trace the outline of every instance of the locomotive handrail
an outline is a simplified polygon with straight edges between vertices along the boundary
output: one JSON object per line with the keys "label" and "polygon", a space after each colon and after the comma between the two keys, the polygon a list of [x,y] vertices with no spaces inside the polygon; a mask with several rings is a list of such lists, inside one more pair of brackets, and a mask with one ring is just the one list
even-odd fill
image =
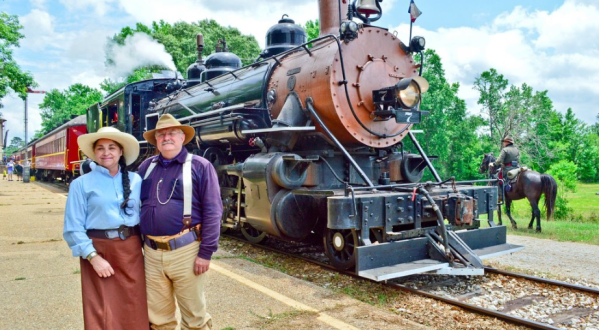
{"label": "locomotive handrail", "polygon": [[313,100],[310,96],[306,101],[307,108],[317,121],[322,128],[335,144],[341,151],[348,160],[354,167],[362,179],[367,183],[370,188],[374,187],[374,185],[359,166],[353,158],[343,146],[335,137],[318,115],[315,110],[312,104]]}

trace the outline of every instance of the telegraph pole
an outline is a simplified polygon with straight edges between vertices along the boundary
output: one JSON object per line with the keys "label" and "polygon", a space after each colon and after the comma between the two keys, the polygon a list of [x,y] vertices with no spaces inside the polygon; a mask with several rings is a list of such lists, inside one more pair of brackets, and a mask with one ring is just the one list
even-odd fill
{"label": "telegraph pole", "polygon": [[[26,183],[30,183],[30,166],[28,158],[28,101],[28,95],[26,95],[25,100],[25,111],[24,115],[25,135],[25,161],[23,167],[23,173],[22,182]],[[32,93],[45,94],[45,91],[35,91],[28,87],[26,92],[27,94]]]}

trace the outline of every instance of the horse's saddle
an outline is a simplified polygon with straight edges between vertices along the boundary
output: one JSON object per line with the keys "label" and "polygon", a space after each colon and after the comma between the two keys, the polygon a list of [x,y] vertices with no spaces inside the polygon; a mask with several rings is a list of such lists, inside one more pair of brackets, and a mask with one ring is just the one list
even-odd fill
{"label": "horse's saddle", "polygon": [[528,170],[528,168],[524,166],[525,167],[521,167],[508,171],[506,176],[510,183],[512,183],[516,182],[519,175],[519,174]]}

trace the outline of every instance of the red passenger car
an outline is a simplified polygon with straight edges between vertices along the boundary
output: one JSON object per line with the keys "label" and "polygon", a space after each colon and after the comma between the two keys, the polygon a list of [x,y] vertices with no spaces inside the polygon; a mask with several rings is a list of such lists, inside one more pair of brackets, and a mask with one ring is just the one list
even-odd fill
{"label": "red passenger car", "polygon": [[86,133],[86,115],[81,115],[57,128],[38,140],[35,144],[35,159],[36,179],[45,181],[58,180],[68,183],[76,176],[79,175],[79,166],[81,158],[77,142],[78,136]]}

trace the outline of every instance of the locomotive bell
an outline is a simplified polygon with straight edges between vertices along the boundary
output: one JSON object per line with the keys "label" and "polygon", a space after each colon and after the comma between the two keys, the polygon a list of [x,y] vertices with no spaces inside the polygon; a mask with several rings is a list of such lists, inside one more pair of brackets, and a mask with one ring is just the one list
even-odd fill
{"label": "locomotive bell", "polygon": [[379,14],[380,14],[380,10],[379,9],[376,5],[376,0],[358,0],[358,3],[356,9],[358,13],[366,15]]}

